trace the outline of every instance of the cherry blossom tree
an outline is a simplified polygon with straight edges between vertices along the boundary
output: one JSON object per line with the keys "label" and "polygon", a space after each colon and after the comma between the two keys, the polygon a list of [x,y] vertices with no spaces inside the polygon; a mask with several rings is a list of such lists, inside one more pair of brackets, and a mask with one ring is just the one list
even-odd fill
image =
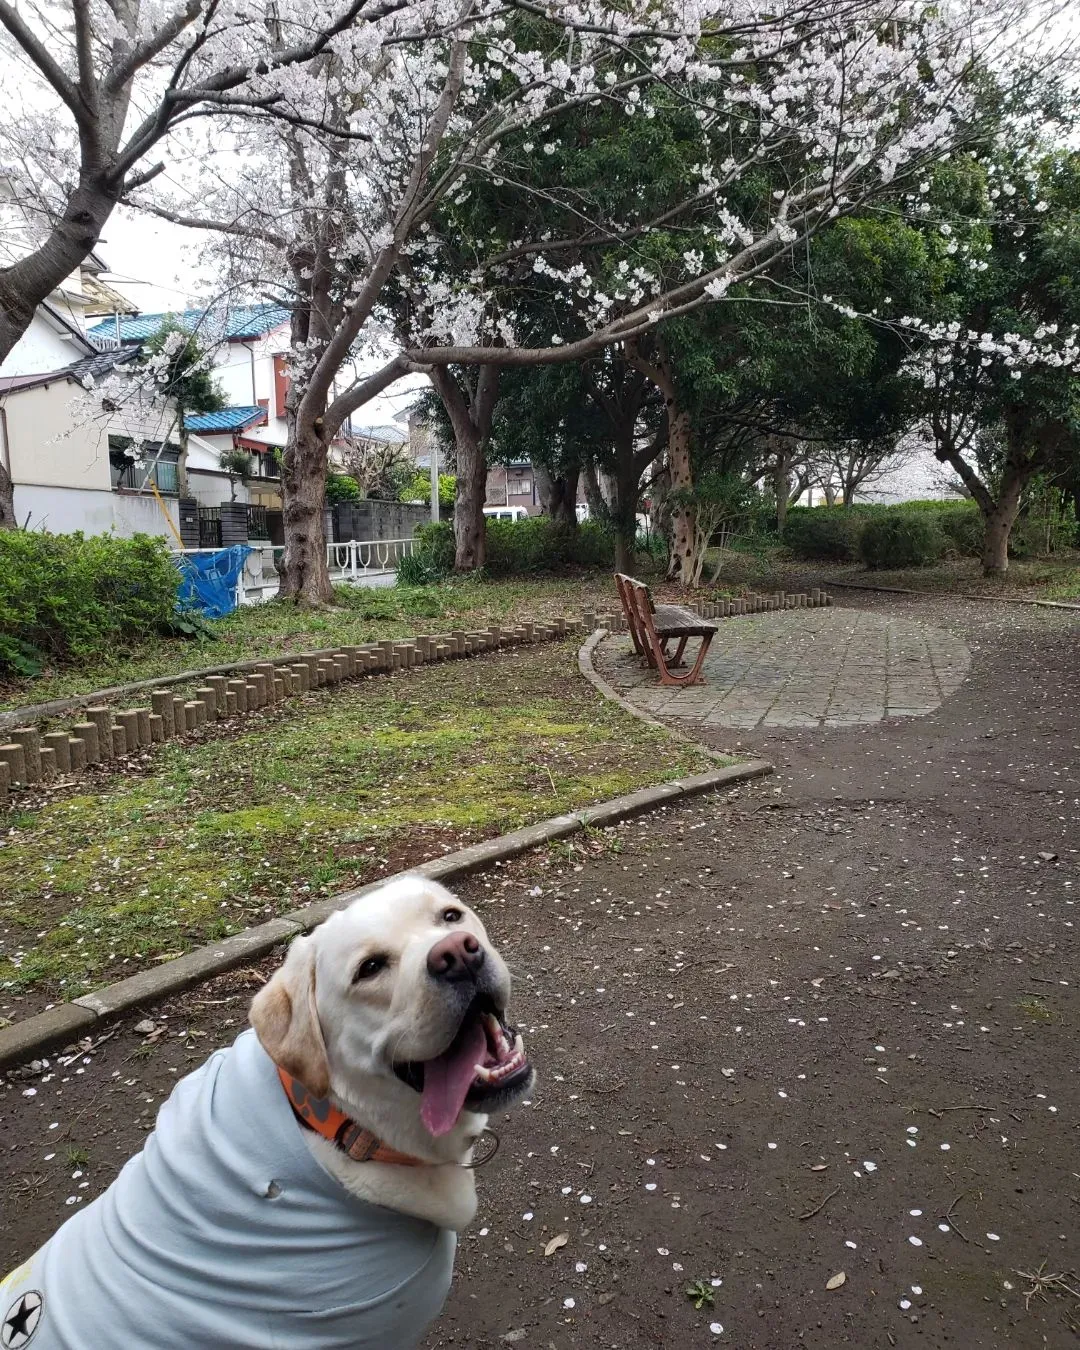
{"label": "cherry blossom tree", "polygon": [[949,175],[954,192],[951,212],[936,205],[927,182],[926,209],[929,227],[954,263],[954,272],[936,317],[904,315],[898,322],[917,344],[911,367],[923,377],[927,417],[937,458],[952,468],[981,511],[984,523],[983,569],[986,576],[1004,576],[1008,566],[1008,542],[1029,482],[1047,470],[1068,475],[1080,458],[1080,153],[1055,152],[1004,161],[994,156],[961,164]]}
{"label": "cherry blossom tree", "polygon": [[[201,157],[182,193],[133,196],[168,218],[214,232],[227,282],[280,298],[292,311],[290,430],[283,463],[285,547],[281,594],[316,604],[329,602],[322,509],[329,445],[347,417],[409,370],[430,372],[458,406],[458,565],[481,566],[484,559],[478,492],[496,375],[507,367],[577,361],[616,344],[624,349],[662,322],[723,300],[733,288],[751,286],[810,233],[943,154],[965,133],[971,65],[1028,34],[1039,0],[927,3],[918,0],[711,0],[690,6],[681,0],[500,5],[465,0],[454,6],[416,1],[339,36],[325,60],[296,68],[277,110],[294,120],[271,128],[232,118],[227,146]],[[586,182],[567,174],[572,149],[596,137],[615,143],[614,127],[675,115],[690,120],[678,171],[659,176],[647,157],[623,157],[618,180]],[[559,327],[538,332],[528,298],[537,285],[562,298]],[[481,230],[469,202],[486,204]],[[463,267],[462,211],[469,216]]]}
{"label": "cherry blossom tree", "polygon": [[[0,171],[5,254],[0,260],[0,360],[5,359],[29,325],[37,308],[90,254],[116,204],[163,174],[172,138],[223,114],[261,122],[283,116],[318,131],[328,125],[324,106],[304,107],[289,96],[296,70],[313,59],[329,60],[343,33],[355,34],[405,4],[406,0],[195,0],[63,0],[59,3],[0,1],[0,49],[9,65],[9,81],[0,115]],[[12,486],[0,462],[0,524],[4,523]]]}

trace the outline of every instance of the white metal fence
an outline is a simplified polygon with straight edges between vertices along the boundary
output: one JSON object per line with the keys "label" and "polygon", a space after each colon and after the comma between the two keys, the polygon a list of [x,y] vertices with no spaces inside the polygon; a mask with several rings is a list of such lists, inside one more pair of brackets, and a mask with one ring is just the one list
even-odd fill
{"label": "white metal fence", "polygon": [[[392,584],[399,560],[415,551],[417,541],[413,538],[404,539],[338,542],[327,545],[327,563],[331,581],[353,584]],[[284,548],[253,545],[237,584],[237,604],[252,604],[273,598],[279,589],[278,566],[284,552]],[[189,556],[209,555],[222,551],[215,548],[185,548],[173,551]]]}

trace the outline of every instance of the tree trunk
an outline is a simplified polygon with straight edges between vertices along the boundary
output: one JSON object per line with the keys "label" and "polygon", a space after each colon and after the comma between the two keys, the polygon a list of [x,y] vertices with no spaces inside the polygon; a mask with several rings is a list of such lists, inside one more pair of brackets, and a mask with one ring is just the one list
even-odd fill
{"label": "tree trunk", "polygon": [[554,475],[547,466],[536,463],[533,467],[542,512],[556,522],[572,527],[577,525],[576,502],[580,470],[575,466]]}
{"label": "tree trunk", "polygon": [[773,482],[775,501],[777,532],[782,536],[784,531],[791,493],[791,465],[792,457],[788,449],[782,444],[778,443],[775,452],[775,461],[773,471]]}
{"label": "tree trunk", "polygon": [[[685,586],[694,586],[695,556],[696,513],[694,506],[686,501],[676,500],[672,513],[672,542],[668,576],[676,577]],[[689,412],[676,409],[672,384],[672,396],[668,403],[669,425],[667,448],[672,492],[689,492],[694,486],[690,452],[691,426]]]}
{"label": "tree trunk", "polygon": [[460,381],[445,367],[431,369],[430,377],[451,422],[455,438],[456,482],[454,520],[455,548],[455,572],[469,572],[483,568],[486,558],[486,530],[483,508],[486,495],[486,451],[498,394],[500,367],[490,364],[463,373]]}
{"label": "tree trunk", "polygon": [[14,487],[13,482],[4,464],[0,461],[0,529],[14,529],[17,525],[14,508]]}
{"label": "tree trunk", "polygon": [[981,558],[983,574],[989,577],[1004,577],[1008,568],[1008,545],[1010,533],[1017,517],[1024,488],[1041,465],[1038,454],[1025,451],[1025,432],[1030,430],[1022,414],[1006,415],[1008,448],[997,498],[993,498],[989,489],[958,449],[938,434],[934,453],[940,462],[951,464],[977,504],[984,519],[984,536]]}
{"label": "tree trunk", "polygon": [[473,431],[455,427],[456,488],[453,526],[455,537],[455,572],[469,572],[481,569],[486,562],[486,525],[483,509],[486,496],[487,463],[484,444]]}
{"label": "tree trunk", "polygon": [[613,476],[614,498],[611,509],[615,533],[616,569],[631,575],[635,567],[636,555],[635,544],[637,532],[636,512],[638,500],[639,480],[634,449],[634,431],[636,422],[636,418],[627,422],[617,433],[615,443],[616,462]]}
{"label": "tree trunk", "polygon": [[1011,532],[1019,511],[1020,501],[1025,480],[1014,466],[1007,466],[998,499],[990,511],[984,513],[984,537],[981,558],[983,574],[988,577],[1004,577],[1008,569],[1008,545]]}
{"label": "tree trunk", "polygon": [[333,603],[333,592],[329,577],[324,519],[325,491],[329,444],[320,433],[321,425],[300,427],[290,415],[289,437],[282,460],[283,524],[285,544],[284,556],[279,569],[279,595],[300,604],[318,606]]}
{"label": "tree trunk", "polygon": [[41,246],[9,267],[0,269],[0,362],[4,361],[29,327],[39,304],[46,300],[89,255],[97,244],[101,232],[116,204],[116,192],[103,189],[84,179],[71,193],[61,217],[55,221]]}
{"label": "tree trunk", "polygon": [[[694,485],[691,457],[691,422],[689,413],[680,408],[673,366],[664,343],[658,338],[655,344],[655,360],[644,358],[637,341],[628,345],[627,354],[629,362],[650,380],[662,395],[667,421],[667,464],[672,492],[689,493]],[[690,586],[695,566],[696,513],[693,504],[686,500],[676,500],[671,509],[672,536],[668,570],[668,577],[677,577],[683,585]]]}

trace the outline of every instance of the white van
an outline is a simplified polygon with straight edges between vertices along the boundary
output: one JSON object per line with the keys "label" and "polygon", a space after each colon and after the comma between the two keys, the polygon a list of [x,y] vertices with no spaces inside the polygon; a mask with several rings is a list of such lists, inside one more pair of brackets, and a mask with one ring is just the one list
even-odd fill
{"label": "white van", "polygon": [[528,518],[529,513],[524,507],[516,506],[491,507],[483,509],[483,515],[488,518],[506,521],[516,521]]}

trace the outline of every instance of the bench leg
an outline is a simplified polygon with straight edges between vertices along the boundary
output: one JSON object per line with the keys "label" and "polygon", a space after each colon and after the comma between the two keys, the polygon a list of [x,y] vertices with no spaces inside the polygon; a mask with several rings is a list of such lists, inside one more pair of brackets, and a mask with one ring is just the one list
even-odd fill
{"label": "bench leg", "polygon": [[[691,670],[684,674],[677,675],[672,673],[667,662],[663,658],[663,653],[660,653],[661,660],[657,667],[661,683],[668,686],[686,686],[705,682],[700,672],[713,636],[710,634],[702,639],[694,664]],[[682,638],[679,649],[680,653],[687,640]]]}

